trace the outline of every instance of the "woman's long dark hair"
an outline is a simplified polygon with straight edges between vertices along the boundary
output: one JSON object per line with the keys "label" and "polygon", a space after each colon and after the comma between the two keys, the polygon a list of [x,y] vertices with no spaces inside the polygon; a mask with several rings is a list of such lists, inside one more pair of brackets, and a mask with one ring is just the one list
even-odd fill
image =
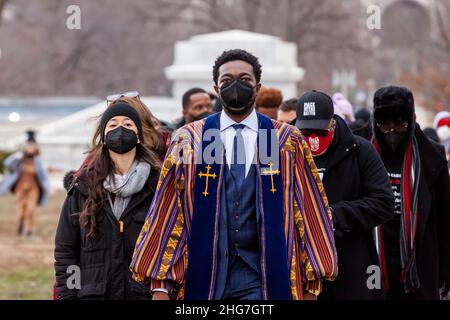
{"label": "woman's long dark hair", "polygon": [[[115,166],[109,154],[109,150],[99,141],[97,141],[96,146],[90,155],[92,159],[87,167],[84,168],[81,174],[87,181],[87,192],[88,194],[82,211],[80,214],[80,225],[84,228],[89,228],[88,237],[94,237],[97,232],[96,216],[102,212],[105,204],[108,200],[107,195],[107,191],[103,188],[103,183],[106,178],[113,175],[115,171]],[[151,151],[148,146],[141,143],[136,146],[136,160],[150,164],[153,170],[160,171],[161,164],[158,158],[153,151]]]}

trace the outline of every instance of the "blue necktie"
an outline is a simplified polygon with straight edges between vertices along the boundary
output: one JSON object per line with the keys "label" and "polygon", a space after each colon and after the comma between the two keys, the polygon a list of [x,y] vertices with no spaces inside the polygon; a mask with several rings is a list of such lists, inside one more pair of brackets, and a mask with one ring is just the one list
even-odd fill
{"label": "blue necktie", "polygon": [[235,180],[237,189],[240,189],[245,178],[245,174],[246,170],[245,168],[246,164],[246,160],[245,147],[244,140],[242,135],[242,131],[246,126],[242,124],[234,124],[233,127],[236,131],[233,143],[233,147],[232,162],[230,168],[232,174]]}

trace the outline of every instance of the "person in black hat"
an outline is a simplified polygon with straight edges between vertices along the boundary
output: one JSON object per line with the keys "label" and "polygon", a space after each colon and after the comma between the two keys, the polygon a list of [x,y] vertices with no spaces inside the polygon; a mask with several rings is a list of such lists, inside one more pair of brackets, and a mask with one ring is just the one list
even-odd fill
{"label": "person in black hat", "polygon": [[[92,158],[71,184],[61,213],[55,239],[55,261],[56,287],[59,299],[150,299],[150,289],[144,285],[134,282],[128,269],[132,256],[136,240],[143,225],[155,191],[160,169],[151,149],[144,141],[141,120],[136,110],[125,102],[117,102],[108,107],[102,116],[98,128],[100,138],[91,154]],[[79,266],[81,274],[81,283],[73,284],[68,278],[72,275],[70,271],[73,266]]]}
{"label": "person in black hat", "polygon": [[336,246],[338,255],[338,276],[334,282],[326,282],[319,299],[325,300],[348,299],[381,299],[385,296],[382,288],[376,283],[368,287],[368,278],[372,275],[367,273],[370,267],[379,265],[373,235],[373,228],[391,218],[394,200],[385,169],[380,158],[371,144],[363,138],[353,135],[343,119],[334,114],[333,100],[326,94],[314,90],[303,95],[298,101],[296,125],[301,131],[314,156],[314,160],[320,173],[329,202],[332,213],[335,231]]}
{"label": "person in black hat", "polygon": [[30,143],[36,143],[35,133],[36,132],[32,130],[28,130],[27,132],[26,130],[27,138],[27,142]]}
{"label": "person in black hat", "polygon": [[450,181],[444,147],[427,138],[416,121],[414,98],[410,90],[404,87],[390,86],[379,89],[374,95],[374,112],[373,116],[375,143],[388,172],[396,200],[393,217],[379,228],[377,237],[384,283],[389,299],[436,299],[440,299],[440,289],[444,289],[441,296],[446,296],[450,289]]}

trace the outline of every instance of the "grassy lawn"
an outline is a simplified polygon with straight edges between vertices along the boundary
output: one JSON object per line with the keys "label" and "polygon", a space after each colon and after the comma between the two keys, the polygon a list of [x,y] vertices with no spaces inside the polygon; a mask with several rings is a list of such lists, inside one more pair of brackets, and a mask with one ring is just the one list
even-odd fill
{"label": "grassy lawn", "polygon": [[39,300],[48,299],[52,299],[53,292],[54,274],[53,264],[54,236],[59,217],[61,207],[65,197],[65,192],[58,192],[50,197],[48,204],[44,207],[38,209],[35,218],[35,237],[31,240],[24,238],[18,238],[16,235],[17,224],[15,206],[15,201],[13,196],[0,197],[0,299],[34,299]]}
{"label": "grassy lawn", "polygon": [[48,266],[38,266],[34,267],[29,267],[22,270],[17,269],[13,270],[9,273],[5,272],[0,272],[0,300],[12,300],[10,299],[19,300],[37,300],[52,299],[52,285],[54,277],[53,267]]}

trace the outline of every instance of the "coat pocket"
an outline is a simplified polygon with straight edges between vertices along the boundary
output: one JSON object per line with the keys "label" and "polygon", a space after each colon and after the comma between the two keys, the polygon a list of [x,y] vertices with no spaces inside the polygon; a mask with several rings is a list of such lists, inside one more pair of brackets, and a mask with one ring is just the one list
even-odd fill
{"label": "coat pocket", "polygon": [[101,250],[105,250],[108,246],[107,237],[110,233],[108,230],[106,223],[105,225],[105,220],[103,215],[99,215],[97,219],[97,233],[93,236],[88,235],[90,231],[88,227],[81,229],[82,251],[87,253],[91,252],[95,252]]}
{"label": "coat pocket", "polygon": [[107,287],[105,266],[102,264],[100,265],[94,265],[87,267],[81,269],[81,284],[80,289],[78,292],[78,297],[81,299],[103,299],[105,296]]}

